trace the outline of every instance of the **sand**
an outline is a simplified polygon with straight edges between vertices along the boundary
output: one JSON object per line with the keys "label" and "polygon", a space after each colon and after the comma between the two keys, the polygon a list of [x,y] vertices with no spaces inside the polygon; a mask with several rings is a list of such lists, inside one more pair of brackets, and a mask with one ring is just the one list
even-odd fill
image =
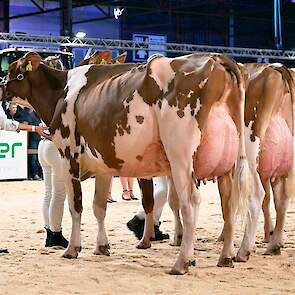
{"label": "sand", "polygon": [[[247,263],[236,264],[234,269],[218,268],[216,265],[222,244],[215,242],[222,228],[222,219],[219,199],[216,184],[208,184],[202,188],[202,201],[199,220],[196,231],[200,251],[195,251],[196,267],[192,267],[186,276],[171,276],[166,273],[175,261],[179,248],[170,246],[168,242],[153,242],[151,250],[139,250],[135,248],[137,241],[133,234],[126,228],[126,223],[138,209],[139,201],[126,202],[121,200],[121,190],[119,182],[115,179],[113,187],[113,195],[119,202],[108,205],[106,224],[111,250],[111,257],[93,255],[96,236],[96,221],[93,215],[91,205],[95,182],[91,179],[83,183],[84,210],[82,220],[82,251],[78,259],[70,260],[61,258],[62,250],[44,248],[45,234],[43,228],[41,210],[43,182],[33,181],[0,182],[0,205],[1,211],[0,220],[0,247],[8,247],[10,254],[0,254],[0,294],[49,294],[53,295],[68,294],[231,294],[295,294],[295,204],[290,204],[285,229],[285,245],[281,256],[263,256],[266,245],[262,243],[263,231],[262,215],[260,220],[257,238],[256,251]],[[163,212],[161,229],[173,235],[173,218],[168,204]],[[63,226],[64,235],[68,238],[70,231],[70,215],[66,205]],[[236,238],[236,250],[240,244],[242,235],[242,227],[238,224]],[[135,192],[139,195],[137,186]]]}

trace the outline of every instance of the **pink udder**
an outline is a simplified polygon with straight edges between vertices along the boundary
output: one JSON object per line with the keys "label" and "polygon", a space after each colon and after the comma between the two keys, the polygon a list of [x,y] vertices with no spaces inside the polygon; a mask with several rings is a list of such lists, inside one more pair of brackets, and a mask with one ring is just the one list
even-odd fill
{"label": "pink udder", "polygon": [[291,167],[292,159],[292,135],[290,130],[286,122],[282,117],[276,117],[271,120],[271,122],[266,132],[265,137],[261,143],[260,153],[259,158],[259,172],[263,178],[267,178],[278,177],[286,175]]}
{"label": "pink udder", "polygon": [[237,129],[225,106],[219,105],[212,108],[210,112],[201,135],[201,143],[197,150],[197,154],[194,161],[194,169],[197,179],[211,179],[215,176],[221,176],[227,173],[233,166],[238,156],[239,140]]}

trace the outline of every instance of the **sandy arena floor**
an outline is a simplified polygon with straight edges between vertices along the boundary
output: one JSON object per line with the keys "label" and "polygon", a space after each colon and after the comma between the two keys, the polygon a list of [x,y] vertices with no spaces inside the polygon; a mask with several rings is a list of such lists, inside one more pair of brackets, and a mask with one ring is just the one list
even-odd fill
{"label": "sandy arena floor", "polygon": [[[185,276],[171,276],[166,273],[174,262],[179,249],[169,246],[168,242],[154,242],[151,249],[139,250],[135,248],[137,240],[127,228],[126,223],[137,209],[140,201],[125,202],[121,200],[121,190],[117,177],[113,186],[113,196],[119,201],[109,205],[106,222],[109,240],[111,245],[111,257],[93,256],[96,234],[96,221],[93,215],[91,206],[94,187],[93,178],[83,183],[84,195],[84,210],[82,220],[82,252],[77,260],[68,260],[61,258],[62,250],[44,249],[45,235],[42,222],[41,209],[43,182],[32,181],[0,182],[0,205],[1,211],[0,220],[0,247],[8,247],[11,254],[0,254],[0,294],[31,294],[48,294],[52,295],[71,294],[233,294],[295,294],[295,202],[289,206],[285,231],[285,246],[281,256],[262,256],[266,246],[262,242],[263,226],[261,217],[256,248],[256,253],[252,255],[248,263],[236,264],[234,269],[223,269],[216,266],[222,244],[215,242],[222,227],[221,212],[217,187],[212,183],[201,189],[203,197],[197,231],[199,251],[195,251],[197,265]],[[172,234],[173,228],[172,214],[167,204],[163,214],[161,229]],[[68,238],[70,230],[70,215],[66,206],[64,220],[64,234]],[[236,242],[238,247],[241,240],[241,227],[238,226]],[[139,195],[137,185],[135,193]]]}

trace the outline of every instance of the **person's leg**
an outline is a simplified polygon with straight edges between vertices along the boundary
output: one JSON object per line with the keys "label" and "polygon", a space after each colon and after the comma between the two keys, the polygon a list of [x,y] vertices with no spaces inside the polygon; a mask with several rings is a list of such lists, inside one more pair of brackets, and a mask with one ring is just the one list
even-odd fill
{"label": "person's leg", "polygon": [[66,195],[65,186],[63,178],[63,172],[61,158],[59,152],[55,146],[52,142],[46,141],[47,147],[46,153],[47,161],[50,165],[52,170],[52,197],[49,208],[49,218],[50,228],[53,234],[51,241],[51,246],[61,246],[66,248],[69,242],[63,237],[62,232],[62,222],[64,207],[64,203]]}
{"label": "person's leg", "polygon": [[[166,177],[157,177],[153,178],[154,188],[154,213],[153,217],[154,221],[154,235],[151,240],[160,240],[169,239],[169,235],[161,232],[159,228],[160,224],[159,220],[161,216],[163,208],[167,200],[167,182]],[[127,225],[130,230],[133,231],[137,238],[141,240],[143,233],[144,229],[145,213],[144,209],[141,205],[140,208],[131,220],[128,221]]]}
{"label": "person's leg", "polygon": [[50,229],[49,214],[49,209],[52,196],[52,191],[51,172],[51,168],[47,162],[46,160],[45,153],[45,148],[44,141],[41,141],[38,148],[38,155],[41,166],[43,171],[44,179],[44,196],[42,205],[42,209],[44,224],[47,234],[46,238],[45,247],[49,247],[52,234],[52,233]]}
{"label": "person's leg", "polygon": [[108,194],[107,201],[108,203],[117,202],[115,199],[113,199],[111,191],[112,190],[113,176],[111,179],[110,186]]}
{"label": "person's leg", "polygon": [[122,194],[122,199],[127,201],[131,200],[130,194],[128,190],[128,178],[126,177],[120,177],[120,181],[122,186],[123,191]]}
{"label": "person's leg", "polygon": [[[39,165],[38,156],[35,154],[31,154],[33,155],[29,155],[30,176],[34,180],[41,180],[41,178],[39,175]],[[32,140],[30,142],[30,148],[33,149],[37,149],[40,141]]]}
{"label": "person's leg", "polygon": [[127,181],[128,181],[128,188],[130,196],[132,200],[138,200],[138,198],[134,196],[133,191],[134,179],[133,177],[129,177]]}
{"label": "person's leg", "polygon": [[168,193],[167,178],[165,177],[158,177],[154,178],[154,224],[159,226],[160,224],[160,219],[165,203],[166,205]]}

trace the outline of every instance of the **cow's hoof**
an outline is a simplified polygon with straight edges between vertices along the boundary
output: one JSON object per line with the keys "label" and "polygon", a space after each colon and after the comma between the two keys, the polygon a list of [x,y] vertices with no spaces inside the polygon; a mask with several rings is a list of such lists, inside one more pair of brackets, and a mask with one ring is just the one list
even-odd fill
{"label": "cow's hoof", "polygon": [[227,258],[223,257],[219,259],[217,266],[219,267],[223,267],[234,268],[233,259],[231,258]]}
{"label": "cow's hoof", "polygon": [[169,243],[171,246],[180,246],[182,241],[182,235],[178,235],[174,237],[174,240]]}
{"label": "cow's hoof", "polygon": [[266,255],[281,255],[281,247],[280,245],[276,245],[266,250],[267,251],[263,254]]}
{"label": "cow's hoof", "polygon": [[63,253],[62,257],[64,258],[71,259],[76,259],[78,257],[78,253],[81,252],[82,248],[81,246],[77,247],[71,248],[65,249],[67,250]]}
{"label": "cow's hoof", "polygon": [[138,249],[146,249],[151,248],[151,242],[148,240],[149,241],[141,240],[136,247]]}
{"label": "cow's hoof", "polygon": [[234,260],[236,262],[247,262],[249,259],[250,255],[250,251],[247,251],[246,255],[245,256],[238,253],[235,257]]}
{"label": "cow's hoof", "polygon": [[169,274],[172,275],[183,275],[187,273],[188,272],[189,262],[186,263],[182,266],[184,267],[178,267],[174,266],[170,271]]}
{"label": "cow's hoof", "polygon": [[110,247],[108,243],[107,245],[99,245],[94,252],[95,255],[101,255],[110,256],[110,250],[109,252]]}

